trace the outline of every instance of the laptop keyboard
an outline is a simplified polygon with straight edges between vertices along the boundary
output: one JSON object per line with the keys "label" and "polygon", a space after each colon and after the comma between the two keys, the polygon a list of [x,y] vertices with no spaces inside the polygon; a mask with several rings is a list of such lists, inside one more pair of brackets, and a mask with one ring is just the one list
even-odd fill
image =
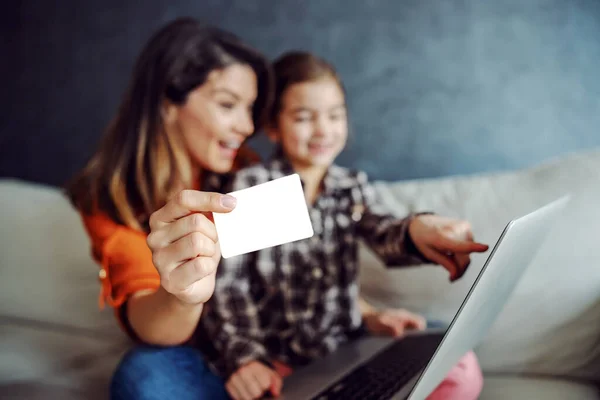
{"label": "laptop keyboard", "polygon": [[346,375],[317,395],[311,400],[332,400],[336,399],[345,400],[388,400],[426,366],[441,341],[442,335],[433,334],[431,335],[422,335],[408,336],[385,347],[371,358],[347,373]]}

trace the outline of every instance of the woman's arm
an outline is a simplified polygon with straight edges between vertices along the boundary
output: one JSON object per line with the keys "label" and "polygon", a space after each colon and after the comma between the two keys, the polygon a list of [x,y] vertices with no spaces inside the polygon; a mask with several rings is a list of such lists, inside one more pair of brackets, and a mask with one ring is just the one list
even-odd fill
{"label": "woman's arm", "polygon": [[152,261],[160,276],[160,287],[151,293],[140,292],[130,298],[127,307],[127,318],[132,329],[141,340],[147,343],[157,345],[177,345],[187,341],[196,328],[204,305],[214,293],[216,270],[221,256],[218,245],[218,238],[210,212],[230,212],[235,206],[235,198],[215,193],[185,190],[150,217],[150,233],[147,238],[147,244],[152,253]]}
{"label": "woman's arm", "polygon": [[203,308],[203,304],[188,304],[181,301],[161,287],[156,292],[142,291],[135,294],[129,299],[126,306],[127,320],[136,337],[144,343],[162,346],[168,346],[179,345],[187,341],[193,334],[198,324]]}

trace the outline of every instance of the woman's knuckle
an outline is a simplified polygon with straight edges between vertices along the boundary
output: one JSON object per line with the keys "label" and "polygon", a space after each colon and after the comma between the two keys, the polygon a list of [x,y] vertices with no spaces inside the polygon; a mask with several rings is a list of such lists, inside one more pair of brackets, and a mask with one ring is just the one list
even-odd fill
{"label": "woman's knuckle", "polygon": [[153,249],[158,246],[156,238],[157,235],[155,231],[149,233],[146,239],[147,244],[150,249]]}
{"label": "woman's knuckle", "polygon": [[156,225],[156,212],[154,212],[150,215],[149,220],[149,225],[151,229]]}
{"label": "woman's knuckle", "polygon": [[198,213],[194,214],[193,214],[190,219],[191,228],[193,231],[197,231],[198,230],[202,227],[203,217],[201,214],[196,214]]}
{"label": "woman's knuckle", "polygon": [[191,246],[194,253],[198,254],[203,253],[205,245],[205,241],[204,237],[201,233],[195,232],[190,235]]}
{"label": "woman's knuckle", "polygon": [[192,261],[192,265],[194,270],[197,274],[204,275],[205,273],[206,265],[203,257],[198,257],[193,260]]}
{"label": "woman's knuckle", "polygon": [[160,280],[161,285],[166,291],[170,293],[173,291],[172,288],[172,283],[168,276],[164,275],[161,275]]}
{"label": "woman's knuckle", "polygon": [[205,254],[210,257],[211,257],[215,254],[216,250],[216,246],[215,242],[212,241],[207,238],[205,242]]}
{"label": "woman's knuckle", "polygon": [[182,190],[175,196],[175,200],[177,204],[184,206],[189,202],[190,191],[188,190]]}
{"label": "woman's knuckle", "polygon": [[208,199],[209,204],[214,208],[217,209],[221,207],[221,195],[217,193],[210,193]]}
{"label": "woman's knuckle", "polygon": [[162,252],[159,250],[152,252],[152,261],[155,267],[159,272],[160,273],[162,266]]}
{"label": "woman's knuckle", "polygon": [[216,241],[218,237],[215,225],[211,223],[207,225],[207,235],[211,235],[209,236]]}

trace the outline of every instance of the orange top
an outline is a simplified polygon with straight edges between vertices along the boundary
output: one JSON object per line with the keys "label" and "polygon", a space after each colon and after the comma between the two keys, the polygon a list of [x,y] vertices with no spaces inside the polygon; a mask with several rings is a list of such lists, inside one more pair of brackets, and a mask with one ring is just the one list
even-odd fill
{"label": "orange top", "polygon": [[149,289],[157,289],[160,285],[160,277],[152,261],[152,254],[146,242],[146,234],[117,223],[104,214],[99,213],[92,215],[82,214],[83,223],[91,240],[92,256],[100,265],[99,277],[101,284],[101,290],[99,304],[102,309],[105,304],[114,307],[120,307],[130,295],[140,290]]}
{"label": "orange top", "polygon": [[[124,313],[120,312],[120,308],[132,294],[141,290],[157,290],[160,286],[160,276],[152,261],[152,254],[146,242],[147,234],[118,223],[105,214],[100,212],[90,215],[80,213],[86,231],[90,238],[92,256],[100,266],[99,277],[101,288],[99,302],[100,308],[104,308],[105,304],[115,308],[115,314],[123,329],[131,335]],[[258,155],[245,146],[240,149],[234,166],[234,170],[259,161]]]}

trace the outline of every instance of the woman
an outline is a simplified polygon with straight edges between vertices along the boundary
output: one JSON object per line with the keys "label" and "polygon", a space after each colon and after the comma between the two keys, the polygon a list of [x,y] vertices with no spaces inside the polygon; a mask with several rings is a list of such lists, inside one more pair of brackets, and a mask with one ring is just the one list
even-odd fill
{"label": "woman", "polygon": [[[166,348],[141,347],[132,351],[122,362],[113,380],[111,392],[113,398],[210,398],[211,377],[198,352],[187,347],[171,347],[186,343],[196,329],[205,301],[212,295],[216,267],[220,258],[215,229],[208,212],[229,212],[235,205],[235,198],[218,194],[225,175],[232,169],[257,160],[243,144],[261,122],[269,106],[272,80],[269,63],[264,57],[231,34],[186,18],[176,20],[164,27],[151,38],[137,60],[130,83],[116,117],[108,129],[100,147],[84,169],[68,187],[68,196],[81,214],[92,243],[93,256],[102,267],[99,277],[102,283],[101,304],[107,303],[114,308],[123,328],[137,341]],[[143,379],[143,368],[151,368],[159,379]],[[185,385],[187,372],[196,385]],[[171,380],[178,385],[164,384]],[[185,368],[173,368],[183,363]]]}

